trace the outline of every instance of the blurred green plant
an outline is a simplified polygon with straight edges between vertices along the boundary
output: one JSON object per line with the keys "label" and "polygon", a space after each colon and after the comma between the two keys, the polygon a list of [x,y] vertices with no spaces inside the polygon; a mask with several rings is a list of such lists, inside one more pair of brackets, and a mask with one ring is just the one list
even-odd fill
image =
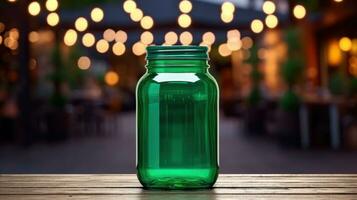
{"label": "blurred green plant", "polygon": [[281,75],[283,79],[287,86],[287,91],[285,92],[280,100],[280,106],[286,111],[296,111],[298,108],[300,103],[300,99],[298,95],[294,92],[294,87],[300,80],[303,74],[304,68],[304,63],[300,35],[300,30],[296,28],[288,28],[284,33],[284,39],[288,47],[287,54],[287,59],[283,64],[281,68]]}
{"label": "blurred green plant", "polygon": [[329,88],[332,95],[336,96],[340,96],[346,93],[347,85],[347,83],[345,79],[343,74],[339,72],[336,72],[332,74],[329,81]]}
{"label": "blurred green plant", "polygon": [[357,96],[357,78],[355,77],[354,77],[350,79],[349,82],[349,92],[350,96]]}
{"label": "blurred green plant", "polygon": [[258,67],[259,67],[260,60],[258,56],[258,49],[256,45],[254,45],[250,50],[250,56],[249,58],[246,62],[250,64],[251,64],[252,69],[250,75],[250,76],[252,83],[252,89],[247,99],[248,104],[252,106],[258,105],[261,101],[262,99],[262,95],[260,89],[260,84],[263,77],[262,73],[260,72]]}
{"label": "blurred green plant", "polygon": [[61,88],[62,84],[66,81],[66,74],[65,67],[63,63],[63,60],[60,48],[60,44],[61,43],[57,42],[53,50],[51,58],[54,68],[53,72],[49,75],[50,80],[52,80],[54,85],[54,90],[50,98],[50,102],[53,106],[61,108],[65,106],[67,101],[66,97],[62,92]]}

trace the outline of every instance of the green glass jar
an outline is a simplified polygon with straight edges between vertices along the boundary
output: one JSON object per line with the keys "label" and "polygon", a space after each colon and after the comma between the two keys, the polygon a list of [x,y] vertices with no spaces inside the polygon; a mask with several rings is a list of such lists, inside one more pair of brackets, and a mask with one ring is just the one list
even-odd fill
{"label": "green glass jar", "polygon": [[138,84],[136,93],[137,105],[137,175],[142,185],[146,188],[178,189],[211,188],[216,181],[218,174],[218,86],[215,80],[208,71],[207,47],[191,46],[149,46],[147,50],[147,73],[143,75]]}

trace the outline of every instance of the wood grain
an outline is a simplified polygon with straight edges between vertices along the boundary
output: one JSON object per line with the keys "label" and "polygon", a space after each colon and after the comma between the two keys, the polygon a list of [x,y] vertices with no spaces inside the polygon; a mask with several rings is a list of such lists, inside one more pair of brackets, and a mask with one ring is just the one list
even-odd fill
{"label": "wood grain", "polygon": [[66,200],[71,199],[87,200],[94,199],[99,200],[110,199],[126,199],[130,200],[139,199],[147,199],[151,200],[162,199],[191,199],[195,200],[212,199],[216,200],[227,199],[334,199],[357,199],[357,174],[320,174],[316,175],[288,174],[269,174],[265,175],[259,174],[238,175],[232,174],[220,175],[218,181],[212,190],[174,191],[143,190],[135,175],[129,174],[114,174],[92,175],[88,174],[78,175],[36,175],[0,175],[0,199],[4,200],[27,199],[31,200],[54,199],[62,199]]}

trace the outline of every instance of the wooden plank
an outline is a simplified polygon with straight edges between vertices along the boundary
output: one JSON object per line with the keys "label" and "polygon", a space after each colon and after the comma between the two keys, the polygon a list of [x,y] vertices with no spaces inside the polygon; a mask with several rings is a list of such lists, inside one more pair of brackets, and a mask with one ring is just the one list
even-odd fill
{"label": "wooden plank", "polygon": [[[138,181],[126,182],[120,182],[120,180],[117,182],[112,182],[90,181],[85,182],[81,181],[42,181],[30,182],[32,181],[24,182],[18,181],[0,182],[0,188],[24,188],[29,187],[46,188],[50,187],[55,188],[75,188],[79,187],[86,188],[95,188],[108,187],[113,188],[142,187]],[[357,188],[357,182],[286,182],[282,181],[278,182],[274,181],[256,181],[241,181],[223,182],[219,181],[213,186],[216,188],[226,188],[237,187],[241,188],[260,187],[272,187],[283,188],[287,187],[292,188],[299,188],[303,187],[314,188],[325,188],[338,187],[353,188]]]}
{"label": "wooden plank", "polygon": [[47,200],[51,199],[56,200],[161,200],[165,199],[172,200],[172,199],[177,200],[233,200],[231,199],[238,200],[287,200],[285,199],[294,200],[308,199],[321,200],[356,200],[357,197],[352,195],[301,195],[211,195],[203,194],[194,195],[180,194],[178,195],[146,195],[148,196],[140,195],[0,195],[0,200]]}
{"label": "wooden plank", "polygon": [[[0,195],[57,195],[61,194],[76,195],[101,195],[108,194],[117,195],[140,194],[178,194],[187,193],[187,191],[176,191],[148,190],[144,190],[140,188],[0,188]],[[258,188],[216,188],[212,190],[198,190],[190,191],[191,194],[204,194],[208,192],[212,192],[215,194],[229,194],[233,195],[240,194],[344,194],[357,195],[357,188],[266,188],[260,187]]]}
{"label": "wooden plank", "polygon": [[[50,187],[62,188],[71,187],[141,187],[135,175],[0,175],[0,187],[4,188],[13,187],[39,187],[37,188]],[[307,175],[306,177],[300,176],[296,177],[292,176],[258,175],[220,175],[215,187],[239,187],[241,188],[256,187],[323,187],[327,188],[332,187],[340,187],[353,188],[357,187],[357,177],[352,176],[340,175],[331,176],[325,175]]]}

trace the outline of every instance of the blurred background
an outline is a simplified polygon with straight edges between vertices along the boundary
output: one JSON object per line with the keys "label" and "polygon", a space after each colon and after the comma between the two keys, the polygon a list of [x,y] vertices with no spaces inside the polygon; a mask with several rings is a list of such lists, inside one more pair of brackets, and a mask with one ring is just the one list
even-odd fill
{"label": "blurred background", "polygon": [[204,45],[209,47],[211,71],[220,85],[220,164],[222,173],[357,173],[357,1],[350,0],[143,0],[1,0],[0,5],[0,173],[135,173],[135,87],[138,80],[145,72],[145,47],[149,45]]}

